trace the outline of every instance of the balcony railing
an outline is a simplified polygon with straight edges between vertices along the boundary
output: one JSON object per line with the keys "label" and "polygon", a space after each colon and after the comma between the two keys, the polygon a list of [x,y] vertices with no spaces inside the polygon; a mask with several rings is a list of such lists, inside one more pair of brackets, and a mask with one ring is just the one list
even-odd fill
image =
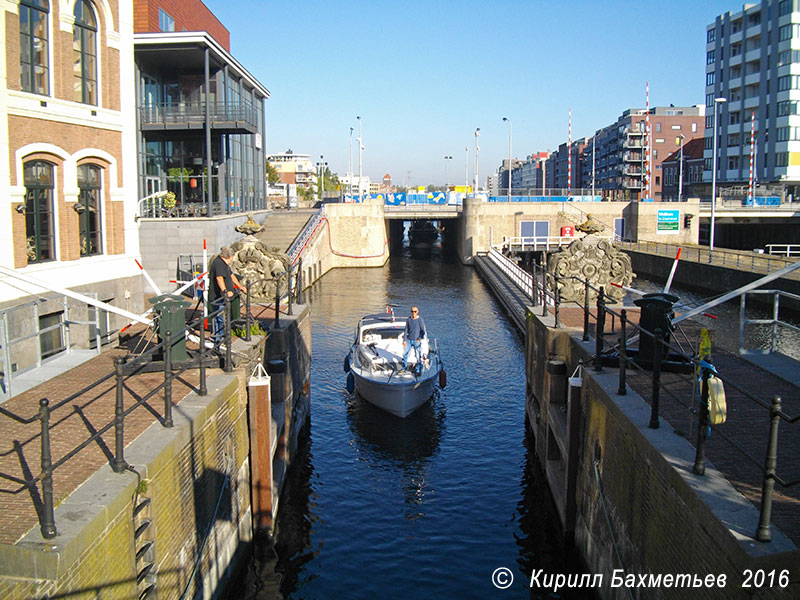
{"label": "balcony railing", "polygon": [[[151,104],[139,107],[141,125],[159,125],[204,124],[206,119],[206,103],[172,103],[170,104]],[[258,112],[252,105],[221,102],[215,102],[208,105],[209,119],[212,124],[225,124],[229,123],[244,124],[255,130],[258,125]]]}

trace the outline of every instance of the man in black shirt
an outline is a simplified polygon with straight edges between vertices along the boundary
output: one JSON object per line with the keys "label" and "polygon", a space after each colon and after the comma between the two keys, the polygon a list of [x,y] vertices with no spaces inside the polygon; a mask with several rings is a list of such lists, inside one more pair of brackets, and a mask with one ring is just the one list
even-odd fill
{"label": "man in black shirt", "polygon": [[[222,246],[219,254],[212,262],[209,271],[210,286],[209,297],[210,311],[214,312],[224,305],[225,297],[234,298],[240,285],[238,278],[232,271],[230,266],[233,260],[233,251],[228,247]],[[214,320],[214,338],[217,343],[222,340],[224,324],[224,317],[221,312]]]}
{"label": "man in black shirt", "polygon": [[411,306],[411,317],[406,321],[404,346],[405,350],[403,360],[403,369],[407,370],[407,360],[412,348],[415,350],[418,368],[421,367],[422,356],[421,355],[421,342],[426,334],[426,330],[424,320],[419,315],[418,306]]}

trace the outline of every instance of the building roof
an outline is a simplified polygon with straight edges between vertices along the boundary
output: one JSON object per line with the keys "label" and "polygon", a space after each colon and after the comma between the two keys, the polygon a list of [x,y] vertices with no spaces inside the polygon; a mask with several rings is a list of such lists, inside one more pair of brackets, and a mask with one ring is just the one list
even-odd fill
{"label": "building roof", "polygon": [[[704,148],[704,138],[700,137],[701,138],[695,138],[684,144],[683,151],[684,160],[695,160],[703,158]],[[664,159],[662,163],[677,162],[680,158],[680,148]]]}
{"label": "building roof", "polygon": [[[266,99],[270,97],[270,91],[262,84],[229,53],[207,32],[158,32],[156,33],[140,33],[134,34],[134,49],[138,59],[147,62],[149,52],[160,53],[166,51],[170,51],[170,66],[175,68],[188,69],[202,69],[204,65],[204,54],[207,47],[211,64],[218,69],[226,66]],[[153,56],[153,62],[158,66],[162,62],[160,57]]]}

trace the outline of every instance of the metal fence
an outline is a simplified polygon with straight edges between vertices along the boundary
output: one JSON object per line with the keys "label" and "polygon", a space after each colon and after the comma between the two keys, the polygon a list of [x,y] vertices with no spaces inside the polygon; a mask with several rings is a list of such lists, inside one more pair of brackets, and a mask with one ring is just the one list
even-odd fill
{"label": "metal fence", "polygon": [[[596,288],[587,281],[577,277],[562,278],[545,272],[544,268],[535,266],[533,275],[525,271],[495,248],[490,248],[489,257],[534,304],[541,302],[543,316],[547,314],[548,306],[553,308],[556,328],[560,327],[559,310],[561,303],[559,289],[567,279],[579,282],[585,289],[583,302],[572,303],[583,309],[583,342],[590,341],[590,323],[595,322],[595,350],[590,361],[595,372],[603,371],[605,361],[611,358],[618,368],[618,395],[627,394],[627,370],[633,369],[650,379],[650,428],[659,428],[662,393],[685,408],[695,419],[697,430],[693,474],[700,476],[705,475],[705,453],[709,437],[707,431],[714,431],[720,439],[762,471],[759,521],[754,536],[758,541],[769,542],[773,492],[776,483],[787,489],[800,484],[800,479],[790,479],[779,474],[777,466],[778,434],[780,421],[792,425],[800,421],[800,415],[789,415],[781,409],[782,400],[778,395],[768,399],[760,397],[717,372],[713,365],[697,353],[688,354],[682,347],[669,341],[669,332],[657,328],[652,332],[629,320],[626,309],[612,310],[608,305],[609,298],[602,287]],[[709,417],[709,381],[712,377],[741,394],[745,402],[763,410],[763,415],[769,422],[765,456],[757,456],[727,433],[724,423],[712,424]],[[699,383],[699,394],[694,394],[688,404],[662,384],[662,363],[666,357],[683,361],[692,371],[690,384]],[[651,371],[627,357],[628,342],[645,337],[653,350]],[[615,331],[619,321],[619,332],[616,340],[609,341],[605,326],[608,319],[612,320],[611,331]],[[591,307],[589,297],[596,295],[596,305]]]}

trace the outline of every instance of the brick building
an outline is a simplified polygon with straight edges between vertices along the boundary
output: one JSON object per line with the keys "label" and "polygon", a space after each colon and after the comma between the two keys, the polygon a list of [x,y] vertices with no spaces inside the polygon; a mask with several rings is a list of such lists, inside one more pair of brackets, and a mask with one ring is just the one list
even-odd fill
{"label": "brick building", "polygon": [[[682,201],[688,198],[704,198],[710,196],[710,186],[703,183],[704,158],[703,153],[704,142],[702,138],[695,138],[684,144],[682,153],[680,148],[664,160],[662,164],[663,179],[662,184],[662,201]],[[682,186],[679,187],[679,182],[682,174]],[[681,159],[683,163],[681,169]]]}
{"label": "brick building", "polygon": [[[23,0],[3,4],[4,86],[0,87],[0,183],[3,187],[0,224],[0,266],[56,287],[68,287],[133,310],[141,303],[141,275],[133,259],[138,255],[138,238],[134,221],[136,168],[135,114],[133,64],[133,6],[127,3],[76,1]],[[14,339],[30,334],[32,339],[16,347],[20,355],[27,354],[20,348],[30,346],[27,355],[40,358],[64,350],[69,344],[88,345],[86,329],[68,325],[68,318],[62,302],[44,302],[45,289],[5,277],[0,282],[0,310],[24,305],[35,297],[36,303],[15,313],[5,334]],[[24,368],[29,360],[3,364],[3,376]],[[105,338],[111,325],[102,310],[101,337]],[[92,311],[82,307],[84,318],[93,319]]]}

